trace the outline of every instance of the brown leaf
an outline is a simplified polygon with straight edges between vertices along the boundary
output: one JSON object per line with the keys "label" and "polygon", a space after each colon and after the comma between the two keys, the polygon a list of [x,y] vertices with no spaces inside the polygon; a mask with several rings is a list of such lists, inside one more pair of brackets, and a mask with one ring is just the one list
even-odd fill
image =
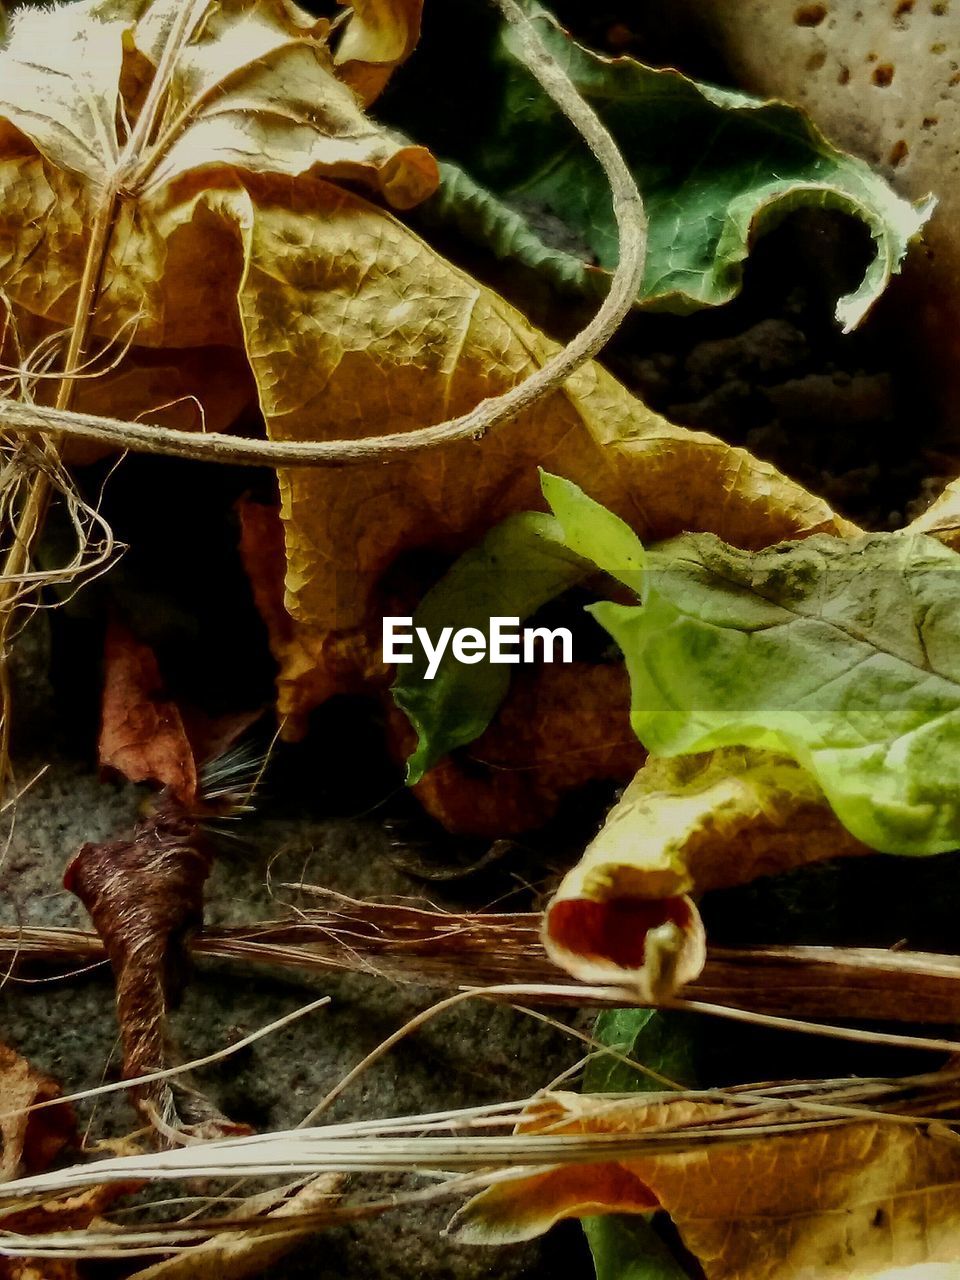
{"label": "brown leaf", "polygon": [[[852,1280],[879,1275],[891,1268],[960,1259],[960,1221],[956,1213],[960,1173],[960,1145],[947,1129],[917,1127],[879,1119],[776,1135],[762,1135],[720,1145],[689,1144],[686,1149],[604,1163],[574,1166],[500,1184],[474,1198],[455,1220],[455,1235],[470,1242],[490,1244],[530,1238],[561,1218],[599,1212],[646,1212],[657,1206],[669,1212],[687,1249],[699,1259],[707,1280]],[[724,1105],[685,1101],[646,1103],[638,1099],[613,1101],[602,1096],[555,1095],[522,1128],[553,1133],[640,1133],[707,1121],[724,1113]]]}
{"label": "brown leaf", "polygon": [[[68,865],[64,885],[81,899],[105,945],[116,980],[118,1017],[122,1039],[125,1077],[134,1078],[165,1067],[166,1011],[182,987],[183,945],[186,934],[202,925],[203,887],[211,867],[211,856],[194,820],[179,813],[159,811],[140,821],[131,839],[84,845]],[[154,1109],[167,1124],[176,1123],[176,1111],[167,1082],[155,1081],[132,1089],[135,1104],[149,1116]]]}
{"label": "brown leaf", "polygon": [[0,1044],[0,1139],[3,1145],[0,1160],[0,1181],[5,1181],[46,1168],[66,1145],[77,1139],[73,1108],[67,1105],[31,1112],[27,1109],[36,1103],[48,1101],[61,1095],[62,1090],[54,1079],[31,1066],[24,1058],[6,1045]]}
{"label": "brown leaf", "polygon": [[[35,1068],[8,1046],[0,1044],[0,1139],[3,1145],[0,1160],[0,1182],[46,1170],[65,1148],[79,1143],[75,1113],[69,1104],[32,1111],[28,1108],[61,1096],[60,1084]],[[15,1208],[0,1214],[1,1232],[28,1235],[87,1226],[106,1206],[131,1189],[129,1183],[93,1187],[77,1195],[53,1199],[29,1208]],[[5,1257],[0,1258],[0,1280],[77,1280],[76,1263],[45,1258]]]}
{"label": "brown leaf", "polygon": [[545,915],[544,945],[552,960],[583,981],[637,981],[654,1001],[668,997],[677,986],[698,976],[704,960],[702,924],[688,894],[740,884],[814,861],[844,855],[869,853],[836,819],[811,775],[790,759],[757,750],[729,748],[704,755],[648,759],[609,814],[602,829],[561,884]]}
{"label": "brown leaf", "polygon": [[394,69],[411,54],[419,38],[423,0],[352,0],[350,16],[336,53],[335,60],[342,78],[355,89],[365,104],[372,102],[382,91]]}
{"label": "brown leaf", "polygon": [[[485,439],[454,444],[391,463],[332,470],[291,470],[280,473],[287,558],[285,607],[293,619],[291,645],[297,657],[280,671],[280,710],[300,719],[345,678],[329,669],[330,637],[379,631],[378,583],[400,554],[425,545],[451,555],[474,543],[493,523],[515,510],[542,506],[536,467],[547,457],[552,470],[577,481],[594,497],[628,520],[647,539],[663,538],[684,530],[709,528],[736,545],[755,546],[816,531],[850,529],[827,506],[769,466],[704,434],[677,428],[647,409],[598,365],[588,365],[570,378],[563,388]],[[485,398],[501,394],[538,368],[557,348],[510,306],[447,262],[383,211],[324,183],[317,186],[309,223],[264,202],[249,244],[251,265],[241,291],[242,315],[285,314],[296,317],[282,340],[248,322],[248,350],[271,436],[281,440],[362,438],[386,429],[402,433],[466,411]],[[281,220],[287,233],[282,247],[265,229]]]}
{"label": "brown leaf", "polygon": [[163,684],[154,654],[148,646],[139,642],[120,624],[113,622],[108,629],[105,644],[105,668],[99,755],[101,767],[115,770],[132,782],[152,781],[167,787],[178,802],[189,809],[197,805],[197,766],[180,711],[176,704],[163,696]]}
{"label": "brown leaf", "polygon": [[[537,828],[554,815],[562,794],[594,780],[626,780],[645,756],[629,725],[629,682],[623,665],[573,663],[539,668],[516,677],[495,720],[477,741],[454,757],[442,761],[413,789],[424,808],[450,831],[461,834],[499,836]],[[388,707],[388,734],[398,759],[405,759],[416,743],[409,721],[390,700]]]}

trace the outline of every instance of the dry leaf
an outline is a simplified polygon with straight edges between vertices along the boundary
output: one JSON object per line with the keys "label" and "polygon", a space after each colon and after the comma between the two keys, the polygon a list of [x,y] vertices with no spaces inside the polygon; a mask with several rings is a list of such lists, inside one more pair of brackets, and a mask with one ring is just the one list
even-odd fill
{"label": "dry leaf", "polygon": [[761,751],[731,748],[704,755],[666,759],[648,758],[577,865],[565,876],[546,913],[543,938],[549,957],[582,981],[635,982],[650,1000],[660,1000],[701,972],[705,957],[702,924],[688,894],[743,883],[813,861],[870,851],[845,830],[831,811],[813,777],[792,760]]}
{"label": "dry leaf", "polygon": [[[285,0],[234,0],[229,4],[156,0],[142,9],[131,0],[87,0],[57,13],[55,42],[49,13],[21,14],[0,63],[0,282],[20,308],[69,324],[94,223],[109,241],[93,330],[108,338],[135,322],[137,344],[170,348],[244,344],[270,433],[276,439],[354,438],[421,427],[462,412],[524,380],[557,349],[511,307],[439,256],[386,212],[330,183],[345,178],[364,183],[397,207],[410,206],[434,189],[437,168],[426,151],[399,143],[363,116],[325,45],[326,30]],[[402,552],[425,545],[455,554],[502,516],[537,503],[536,465],[545,459],[653,538],[707,525],[731,542],[750,546],[844,525],[823,503],[740,450],[670,425],[639,403],[598,366],[588,366],[506,429],[389,465],[281,475],[287,558],[286,606],[293,619],[289,658],[280,674],[280,711],[294,723],[321,700],[366,679],[369,647],[361,636],[379,625],[374,591],[382,574]],[[337,53],[399,45],[414,38],[416,8],[383,2],[359,8]],[[177,48],[159,121],[144,143],[137,131],[163,43]],[[65,60],[84,62],[80,83],[59,75]]]}
{"label": "dry leaf", "polygon": [[135,639],[128,630],[115,622],[108,627],[104,655],[105,666],[99,753],[101,766],[118,772],[132,782],[152,781],[165,786],[182,805],[190,809],[197,804],[197,766],[181,714],[176,704],[163,696],[163,682],[152,650]]}
{"label": "dry leaf", "polygon": [[[573,662],[519,673],[496,717],[484,734],[459,755],[444,759],[412,789],[420,802],[447,830],[458,834],[502,836],[536,828],[553,816],[564,793],[594,780],[627,780],[642,761],[645,753],[629,726],[629,681],[623,664],[605,665]],[[390,699],[387,708],[387,733],[399,761],[407,758],[416,740],[410,722]]]}
{"label": "dry leaf", "polygon": [[0,1181],[5,1181],[46,1168],[67,1144],[76,1140],[75,1117],[69,1104],[32,1113],[26,1110],[34,1104],[58,1097],[62,1091],[55,1080],[34,1068],[21,1056],[5,1045],[0,1044],[0,1139],[3,1145],[0,1160]]}
{"label": "dry leaf", "polygon": [[[37,1070],[8,1046],[0,1044],[0,1139],[2,1143],[0,1182],[46,1170],[67,1146],[79,1142],[74,1109],[68,1104],[32,1112],[27,1109],[60,1096],[62,1091],[57,1081]],[[0,1215],[1,1232],[28,1235],[87,1226],[106,1206],[131,1189],[129,1183],[93,1187],[76,1195],[51,1199],[28,1209],[17,1209]],[[0,1280],[77,1280],[76,1264],[43,1258],[0,1258]]]}
{"label": "dry leaf", "polygon": [[[891,1267],[960,1260],[960,1222],[956,1213],[960,1183],[960,1145],[946,1128],[920,1128],[879,1119],[675,1151],[612,1162],[553,1169],[492,1187],[472,1200],[453,1222],[457,1238],[490,1245],[530,1238],[562,1218],[600,1212],[646,1212],[659,1207],[669,1212],[687,1249],[697,1257],[708,1280],[852,1280],[876,1276]],[[602,1095],[552,1095],[521,1128],[556,1133],[637,1133],[709,1120],[724,1113],[723,1105],[681,1101],[646,1103],[634,1098],[612,1102]]]}
{"label": "dry leaf", "polygon": [[[19,11],[0,59],[0,284],[19,310],[62,326],[71,324],[88,255],[102,284],[92,309],[95,335],[168,350],[244,344],[235,296],[244,265],[244,241],[257,219],[260,194],[272,191],[282,201],[319,175],[365,183],[398,207],[414,203],[434,190],[437,167],[425,150],[396,142],[363,115],[352,89],[338,79],[326,41],[328,26],[287,0],[153,0],[86,0],[63,8]],[[85,408],[110,412],[111,395],[98,400],[95,381],[87,386]],[[247,315],[248,324],[282,330],[282,317]],[[155,400],[148,383],[138,412],[147,412],[173,397]],[[216,388],[201,394],[208,414],[217,416]],[[102,273],[94,259],[103,251]]]}
{"label": "dry leaf", "polygon": [[188,1249],[133,1274],[129,1280],[239,1280],[265,1274],[314,1228],[308,1225],[299,1229],[293,1228],[287,1235],[257,1234],[257,1221],[261,1216],[272,1220],[299,1215],[307,1215],[331,1207],[343,1179],[339,1174],[327,1174],[314,1178],[288,1199],[274,1190],[248,1199],[240,1210],[230,1213],[232,1218],[252,1220],[249,1231],[241,1227],[234,1231],[216,1235],[202,1244]]}
{"label": "dry leaf", "polygon": [[342,78],[356,90],[365,104],[369,104],[379,95],[395,68],[411,54],[419,38],[423,0],[351,0],[351,12],[337,50],[335,60]]}
{"label": "dry leaf", "polygon": [[[407,461],[351,468],[350,472],[297,470],[280,473],[287,549],[286,606],[293,619],[298,660],[280,673],[281,713],[298,717],[342,687],[343,673],[327,666],[330,635],[380,628],[375,590],[382,573],[404,552],[427,545],[454,555],[510,512],[541,505],[536,466],[547,458],[553,470],[585,484],[593,496],[629,520],[647,538],[665,537],[684,529],[710,527],[734,544],[754,546],[819,530],[849,529],[828,507],[767,465],[702,433],[676,428],[644,407],[598,365],[579,370],[563,388],[490,437],[418,454]],[[513,308],[448,263],[393,219],[357,198],[325,185],[319,188],[310,224],[287,219],[288,238],[283,248],[253,239],[255,259],[272,249],[272,272],[250,276],[240,306],[300,317],[279,347],[268,333],[251,332],[248,348],[271,435],[277,439],[360,438],[384,429],[408,431],[463,412],[523,380],[557,349]]]}

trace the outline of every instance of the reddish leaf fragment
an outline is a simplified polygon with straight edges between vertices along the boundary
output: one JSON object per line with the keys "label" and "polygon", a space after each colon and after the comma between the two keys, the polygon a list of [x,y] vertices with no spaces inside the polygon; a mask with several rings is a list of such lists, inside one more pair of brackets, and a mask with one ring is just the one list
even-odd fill
{"label": "reddish leaf fragment", "polygon": [[[432,768],[413,790],[426,810],[449,830],[459,834],[499,836],[519,833],[542,825],[553,816],[564,793],[595,780],[626,780],[642,764],[645,753],[629,726],[629,681],[623,665],[578,663],[561,666],[545,666],[516,677],[496,719],[476,742]],[[397,758],[406,758],[414,744],[413,732],[405,716],[390,702],[388,709],[388,731]]]}
{"label": "reddish leaf fragment", "polygon": [[99,752],[101,766],[118,772],[132,782],[152,781],[164,785],[184,807],[189,808],[197,803],[197,766],[181,715],[175,703],[163,697],[163,683],[153,651],[118,623],[111,623],[105,640],[105,672]]}
{"label": "reddish leaf fragment", "polygon": [[76,1139],[75,1118],[72,1108],[67,1104],[34,1112],[27,1110],[35,1104],[59,1097],[62,1091],[54,1079],[38,1071],[20,1055],[5,1045],[0,1044],[0,1138],[3,1144],[0,1159],[0,1182],[45,1169],[68,1143]]}

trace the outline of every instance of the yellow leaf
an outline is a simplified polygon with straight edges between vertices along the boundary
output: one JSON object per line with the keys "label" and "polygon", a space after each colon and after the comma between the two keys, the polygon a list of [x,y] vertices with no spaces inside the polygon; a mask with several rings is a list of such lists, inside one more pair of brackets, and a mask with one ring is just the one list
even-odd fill
{"label": "yellow leaf", "polygon": [[[542,463],[579,483],[648,538],[666,537],[685,529],[711,528],[733,544],[756,546],[815,531],[849,529],[827,506],[766,464],[705,434],[674,427],[631,395],[598,364],[580,369],[563,388],[487,438],[444,446],[402,461],[351,468],[349,472],[302,469],[280,473],[287,555],[287,608],[295,622],[300,652],[316,654],[312,672],[281,672],[281,711],[296,716],[310,711],[321,676],[329,634],[378,625],[376,587],[384,572],[402,552],[426,545],[452,554],[472,544],[494,522],[519,509],[542,505],[536,467]],[[545,362],[557,347],[502,299],[450,264],[404,226],[352,194],[318,182],[309,202],[260,203],[249,237],[240,304],[249,353],[270,435],[281,440],[352,438],[416,429],[461,413],[517,384]],[[282,337],[264,318],[281,315],[288,321]]]}
{"label": "yellow leaf", "polygon": [[[239,230],[250,225],[255,199],[243,184],[276,182],[284,191],[315,175],[364,183],[401,208],[429,195],[437,183],[436,165],[426,150],[397,142],[363,114],[350,87],[338,80],[324,37],[328,27],[285,0],[235,0],[221,5],[174,0],[89,0],[60,9],[18,13],[9,43],[0,55],[0,284],[21,308],[70,325],[95,221],[111,203],[115,204],[94,330],[110,338],[134,322],[138,344],[175,347],[242,341],[236,310],[237,284],[244,267]],[[136,131],[161,70],[166,78],[154,130],[142,141]],[[172,26],[184,12],[193,17],[171,66],[163,61]],[[63,70],[82,67],[80,79]]]}
{"label": "yellow leaf", "polygon": [[381,92],[395,67],[409,56],[418,41],[423,0],[353,0],[349,19],[337,50],[336,60],[342,76],[357,92],[367,105]]}
{"label": "yellow leaf", "polygon": [[[136,326],[137,345],[173,349],[234,346],[246,351],[270,435],[277,440],[356,438],[432,425],[516,386],[546,362],[558,348],[501,299],[442,258],[382,208],[333,184],[342,177],[363,183],[400,208],[430,193],[437,178],[434,162],[425,151],[398,142],[364,116],[325,44],[326,30],[286,0],[151,0],[80,0],[61,33],[59,14],[37,13],[0,55],[0,79],[28,66],[8,117],[24,129],[0,134],[0,285],[20,308],[60,325],[72,323],[94,224],[111,217],[92,330],[106,339]],[[598,365],[587,365],[554,394],[490,436],[344,472],[299,470],[281,474],[286,546],[286,606],[292,620],[280,686],[280,709],[294,727],[316,703],[364,678],[381,611],[376,592],[382,575],[403,552],[425,546],[453,555],[506,514],[540,503],[537,464],[572,478],[650,539],[707,527],[734,544],[757,547],[783,538],[850,528],[822,502],[763,462],[704,434],[677,428],[646,408]],[[398,41],[404,13],[409,39],[416,10],[383,2],[358,7],[345,34],[347,51]],[[115,51],[95,80],[64,94],[59,58],[81,57],[90,38]],[[88,95],[117,102],[117,76],[122,110],[89,112]],[[62,133],[84,139],[79,158],[68,157]],[[55,67],[47,66],[46,47],[56,42]]]}
{"label": "yellow leaf", "polygon": [[757,750],[730,748],[699,756],[648,759],[609,814],[604,825],[579,862],[564,878],[545,915],[544,946],[551,958],[581,980],[637,984],[648,1000],[660,1001],[700,973],[705,959],[702,924],[688,893],[731,886],[817,860],[867,852],[837,821],[812,776],[790,759]]}
{"label": "yellow leaf", "polygon": [[[528,1239],[562,1218],[600,1212],[644,1212],[660,1207],[670,1214],[687,1249],[697,1257],[708,1280],[855,1280],[922,1263],[960,1261],[960,1224],[956,1212],[960,1187],[960,1147],[953,1134],[878,1119],[710,1145],[702,1144],[609,1162],[554,1169],[497,1185],[475,1197],[455,1219],[452,1230],[459,1239],[486,1244]],[[649,1103],[632,1098],[610,1102],[609,1097],[554,1094],[520,1128],[555,1133],[641,1133],[687,1126],[724,1115],[723,1105],[678,1100]]]}

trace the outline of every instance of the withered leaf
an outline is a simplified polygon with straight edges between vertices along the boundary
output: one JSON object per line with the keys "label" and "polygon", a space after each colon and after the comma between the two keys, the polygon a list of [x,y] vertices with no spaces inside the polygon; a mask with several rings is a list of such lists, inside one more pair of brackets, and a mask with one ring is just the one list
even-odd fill
{"label": "withered leaf", "polygon": [[[574,663],[539,667],[516,677],[492,725],[459,756],[442,759],[413,789],[419,801],[448,831],[479,836],[515,834],[540,826],[555,814],[562,794],[595,780],[625,781],[639,765],[645,752],[629,729],[629,682],[621,664]],[[399,761],[408,756],[416,737],[404,715],[389,702],[387,723],[388,739]]]}
{"label": "withered leaf", "polygon": [[[426,545],[453,554],[471,545],[496,521],[517,510],[540,506],[536,465],[547,457],[556,472],[589,483],[593,494],[651,539],[707,525],[738,545],[756,546],[821,529],[841,531],[849,527],[824,504],[765,464],[704,434],[677,428],[647,409],[598,365],[589,365],[570,378],[564,388],[486,439],[449,445],[400,462],[351,468],[350,472],[281,472],[287,563],[285,603],[296,635],[297,658],[280,673],[280,711],[298,717],[342,685],[327,663],[330,635],[363,629],[377,612],[376,587],[383,572],[402,552]],[[540,366],[557,348],[510,306],[451,265],[399,223],[356,197],[324,185],[317,190],[316,220],[307,225],[286,216],[287,245],[269,244],[254,231],[253,255],[271,258],[272,272],[249,276],[240,308],[275,313],[283,306],[294,317],[281,345],[249,326],[248,348],[270,434],[277,439],[360,438],[384,429],[408,431],[466,411],[485,398],[501,394]]]}
{"label": "withered leaf", "polygon": [[[687,1249],[697,1257],[708,1280],[852,1280],[880,1275],[893,1267],[960,1260],[960,1226],[956,1214],[960,1148],[952,1135],[879,1119],[694,1148],[613,1162],[566,1166],[498,1185],[474,1198],[455,1220],[455,1235],[474,1243],[497,1243],[533,1237],[561,1218],[600,1212],[646,1212],[659,1207],[669,1212]],[[555,1095],[521,1127],[558,1133],[631,1133],[705,1121],[722,1114],[723,1105],[689,1101],[643,1103],[639,1098],[612,1102],[602,1096]]]}
{"label": "withered leaf", "polygon": [[[69,1104],[30,1111],[36,1104],[49,1102],[62,1094],[59,1084],[6,1045],[0,1044],[0,1182],[46,1170],[65,1148],[79,1143],[75,1113]],[[30,1208],[16,1207],[2,1214],[0,1221],[1,1232],[24,1235],[85,1226],[112,1202],[131,1188],[119,1183],[112,1186],[94,1186],[74,1196],[56,1197]],[[0,1280],[77,1280],[76,1263],[37,1257],[0,1257]]]}
{"label": "withered leaf", "polygon": [[[245,348],[270,434],[276,439],[352,438],[424,427],[507,391],[540,366],[557,348],[512,308],[445,260],[381,208],[332,184],[350,178],[401,209],[427,196],[436,184],[436,163],[423,149],[400,143],[365,117],[326,45],[328,30],[286,0],[195,0],[184,8],[177,0],[81,0],[57,34],[58,58],[83,54],[92,40],[105,54],[74,89],[44,63],[53,18],[44,12],[17,24],[0,60],[11,122],[0,134],[0,282],[20,310],[70,324],[93,223],[110,212],[109,237],[93,331],[106,340],[135,325],[137,346],[179,348],[226,344]],[[651,539],[708,526],[734,544],[751,546],[845,525],[825,505],[768,466],[705,435],[680,430],[648,410],[594,364],[490,439],[463,442],[390,465],[281,476],[287,559],[285,605],[292,618],[291,658],[280,674],[280,711],[295,721],[335,691],[365,679],[358,635],[377,621],[376,586],[384,570],[405,550],[427,546],[453,555],[505,514],[537,504],[536,464],[548,458],[554,470],[589,485],[591,492]],[[416,28],[416,7],[399,2],[359,8],[338,49],[407,46]],[[148,136],[140,125],[156,100],[163,102]],[[167,78],[157,99],[157,66]]]}
{"label": "withered leaf", "polygon": [[108,627],[104,652],[104,680],[99,751],[100,764],[105,768],[115,770],[132,782],[152,781],[167,787],[180,803],[189,808],[197,802],[197,766],[180,711],[175,703],[164,695],[162,680],[153,651],[116,621]]}
{"label": "withered leaf", "polygon": [[0,1137],[3,1143],[0,1158],[0,1182],[46,1168],[67,1144],[76,1140],[75,1116],[69,1104],[32,1113],[28,1110],[32,1105],[58,1097],[63,1091],[53,1078],[37,1070],[24,1058],[8,1046],[0,1044]]}
{"label": "withered leaf", "polygon": [[698,912],[687,895],[739,884],[830,857],[870,852],[837,821],[812,776],[790,759],[760,750],[727,748],[699,756],[647,759],[576,866],[564,878],[545,915],[544,945],[551,958],[581,980],[638,982],[651,999],[661,999],[700,973],[705,956]]}
{"label": "withered leaf", "polygon": [[[436,166],[426,150],[397,142],[365,117],[351,88],[338,78],[327,40],[329,26],[287,0],[152,0],[83,0],[74,6],[19,12],[0,56],[0,284],[18,309],[61,325],[71,325],[87,257],[98,252],[97,236],[104,233],[102,281],[93,315],[93,331],[103,339],[132,338],[137,346],[173,349],[244,344],[235,295],[260,193],[274,189],[282,200],[319,175],[365,183],[398,207],[414,203],[435,188]],[[280,316],[252,318],[259,327],[282,324]],[[145,385],[140,413],[157,407]],[[89,387],[86,408],[110,409],[98,401]],[[415,36],[415,15],[407,14],[408,37]],[[359,55],[372,53],[364,37]]]}
{"label": "withered leaf", "polygon": [[396,66],[411,54],[419,37],[423,0],[354,0],[350,5],[351,13],[337,48],[335,59],[341,77],[357,91],[364,103],[369,104],[382,90]]}

